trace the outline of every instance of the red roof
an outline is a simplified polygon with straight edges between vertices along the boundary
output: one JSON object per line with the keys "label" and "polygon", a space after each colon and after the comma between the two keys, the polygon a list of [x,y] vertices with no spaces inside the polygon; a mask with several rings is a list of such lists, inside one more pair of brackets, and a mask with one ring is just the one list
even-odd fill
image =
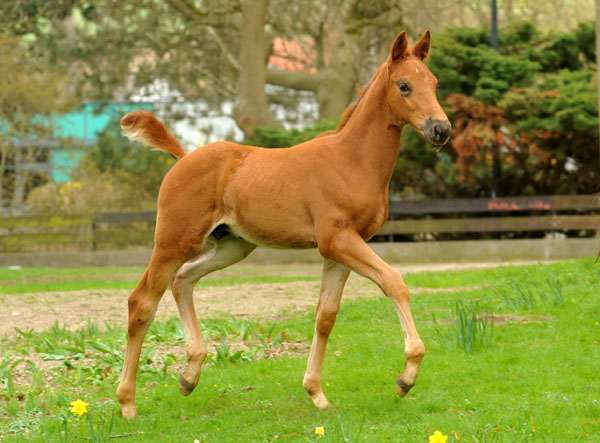
{"label": "red roof", "polygon": [[[278,37],[274,39],[273,53],[269,59],[269,64],[293,72],[317,72],[312,61],[315,58],[311,56],[313,51],[313,43],[311,42],[307,43],[303,48],[298,42],[290,40],[284,40]],[[307,47],[310,52],[307,56]]]}

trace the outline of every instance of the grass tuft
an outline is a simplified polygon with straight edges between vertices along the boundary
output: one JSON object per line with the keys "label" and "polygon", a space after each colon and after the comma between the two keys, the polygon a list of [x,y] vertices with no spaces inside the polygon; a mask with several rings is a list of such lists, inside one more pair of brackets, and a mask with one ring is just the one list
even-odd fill
{"label": "grass tuft", "polygon": [[544,306],[562,307],[565,303],[562,286],[560,279],[547,277],[544,284],[538,284],[526,281],[512,281],[507,285],[495,288],[496,295],[501,298],[505,307],[509,310],[515,311],[530,310],[534,309],[539,305]]}
{"label": "grass tuft", "polygon": [[492,342],[494,324],[492,315],[487,314],[481,307],[478,300],[471,301],[465,304],[459,297],[456,301],[452,311],[452,321],[450,325],[446,327],[442,327],[437,321],[434,314],[433,319],[435,326],[434,332],[440,343],[445,347],[450,350],[460,349],[467,353],[473,353],[486,347]]}

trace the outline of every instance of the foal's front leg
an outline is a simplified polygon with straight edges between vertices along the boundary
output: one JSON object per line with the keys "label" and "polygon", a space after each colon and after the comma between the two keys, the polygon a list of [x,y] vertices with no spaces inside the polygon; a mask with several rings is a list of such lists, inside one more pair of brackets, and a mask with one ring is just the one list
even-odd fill
{"label": "foal's front leg", "polygon": [[344,266],[324,258],[320,298],[316,310],[316,318],[314,335],[307,367],[304,378],[303,385],[317,408],[325,408],[331,405],[323,393],[321,373],[325,350],[328,338],[336,319],[344,286],[350,271]]}
{"label": "foal's front leg", "polygon": [[420,364],[425,354],[425,347],[416,330],[409,305],[409,289],[398,272],[386,263],[370,249],[364,240],[355,232],[346,230],[338,232],[321,241],[319,245],[319,251],[323,256],[342,264],[361,275],[375,282],[392,301],[396,307],[405,338],[405,352],[406,360],[404,369],[397,378],[396,387],[397,393],[403,398],[414,385]]}

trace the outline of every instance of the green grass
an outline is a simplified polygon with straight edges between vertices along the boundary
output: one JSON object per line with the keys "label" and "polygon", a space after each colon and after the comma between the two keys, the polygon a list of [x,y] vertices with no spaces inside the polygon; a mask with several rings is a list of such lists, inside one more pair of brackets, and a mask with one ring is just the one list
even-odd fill
{"label": "green grass", "polygon": [[[528,441],[595,442],[600,434],[600,377],[598,362],[600,339],[600,279],[593,258],[550,264],[488,270],[416,274],[405,277],[409,286],[448,288],[448,292],[425,293],[412,297],[413,316],[427,349],[416,386],[404,400],[395,396],[394,381],[404,362],[402,332],[393,306],[386,298],[345,300],[330,339],[323,371],[324,391],[335,407],[326,411],[316,411],[301,385],[307,354],[264,359],[264,351],[282,346],[283,341],[310,341],[313,328],[312,312],[270,323],[234,319],[201,321],[202,331],[218,344],[247,342],[239,358],[234,356],[238,348],[222,349],[220,358],[214,353],[193,395],[183,398],[177,390],[177,374],[172,371],[176,356],[165,354],[152,363],[149,350],[183,344],[181,326],[177,320],[154,324],[145,343],[138,383],[138,407],[141,419],[130,421],[115,418],[109,434],[124,436],[122,441],[203,441],[234,442],[283,440],[287,441],[426,442],[437,428],[449,437],[447,441],[508,442]],[[112,413],[119,413],[114,394],[118,380],[125,336],[121,326],[98,327],[92,323],[77,332],[57,326],[43,333],[26,332],[1,341],[0,434],[4,440],[58,441],[65,422],[72,440],[91,436],[87,418],[76,419],[69,411],[69,403],[79,397],[88,403],[92,423],[108,429]],[[456,301],[458,296],[464,304],[509,320],[494,325],[493,336],[472,353],[446,346],[435,330],[456,327]],[[33,355],[51,355],[55,369],[35,362]],[[536,303],[519,303],[523,290],[533,292]],[[23,358],[21,373],[21,382],[14,381],[14,363]],[[450,290],[460,286],[478,286],[482,288],[460,294]],[[313,432],[318,425],[325,428],[325,436],[319,439]],[[562,299],[540,296],[540,287],[544,294],[560,293]]]}
{"label": "green grass", "polygon": [[[83,290],[99,290],[114,289],[133,290],[143,273],[145,268],[139,267],[91,267],[89,268],[27,268],[16,270],[0,269],[0,293],[18,294],[36,292],[47,292]],[[198,287],[239,285],[250,283],[286,283],[298,281],[318,281],[320,278],[319,274],[313,275],[296,274],[292,275],[280,275],[274,274],[270,271],[265,272],[261,269],[243,267],[237,267],[232,270],[227,270],[200,281]]]}

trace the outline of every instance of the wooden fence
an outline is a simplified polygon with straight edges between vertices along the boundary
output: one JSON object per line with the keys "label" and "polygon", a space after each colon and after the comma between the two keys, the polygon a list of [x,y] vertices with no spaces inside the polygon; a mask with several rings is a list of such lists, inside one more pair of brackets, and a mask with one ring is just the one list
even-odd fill
{"label": "wooden fence", "polygon": [[[413,201],[390,201],[390,218],[374,239],[380,241],[401,240],[410,241],[442,239],[478,238],[527,236],[534,232],[541,236],[549,232],[561,232],[571,236],[594,236],[600,227],[600,201],[596,195],[574,195],[568,196],[510,197],[503,198],[457,199]],[[0,218],[0,252],[43,252],[116,250],[152,246],[156,213],[152,211],[105,213],[93,215],[20,217]]]}
{"label": "wooden fence", "polygon": [[600,229],[600,198],[595,195],[572,195],[568,196],[547,196],[463,199],[427,200],[414,202],[404,201],[390,201],[390,219],[377,234],[412,234],[425,233],[429,234],[486,233],[518,233],[538,231],[595,231]]}

